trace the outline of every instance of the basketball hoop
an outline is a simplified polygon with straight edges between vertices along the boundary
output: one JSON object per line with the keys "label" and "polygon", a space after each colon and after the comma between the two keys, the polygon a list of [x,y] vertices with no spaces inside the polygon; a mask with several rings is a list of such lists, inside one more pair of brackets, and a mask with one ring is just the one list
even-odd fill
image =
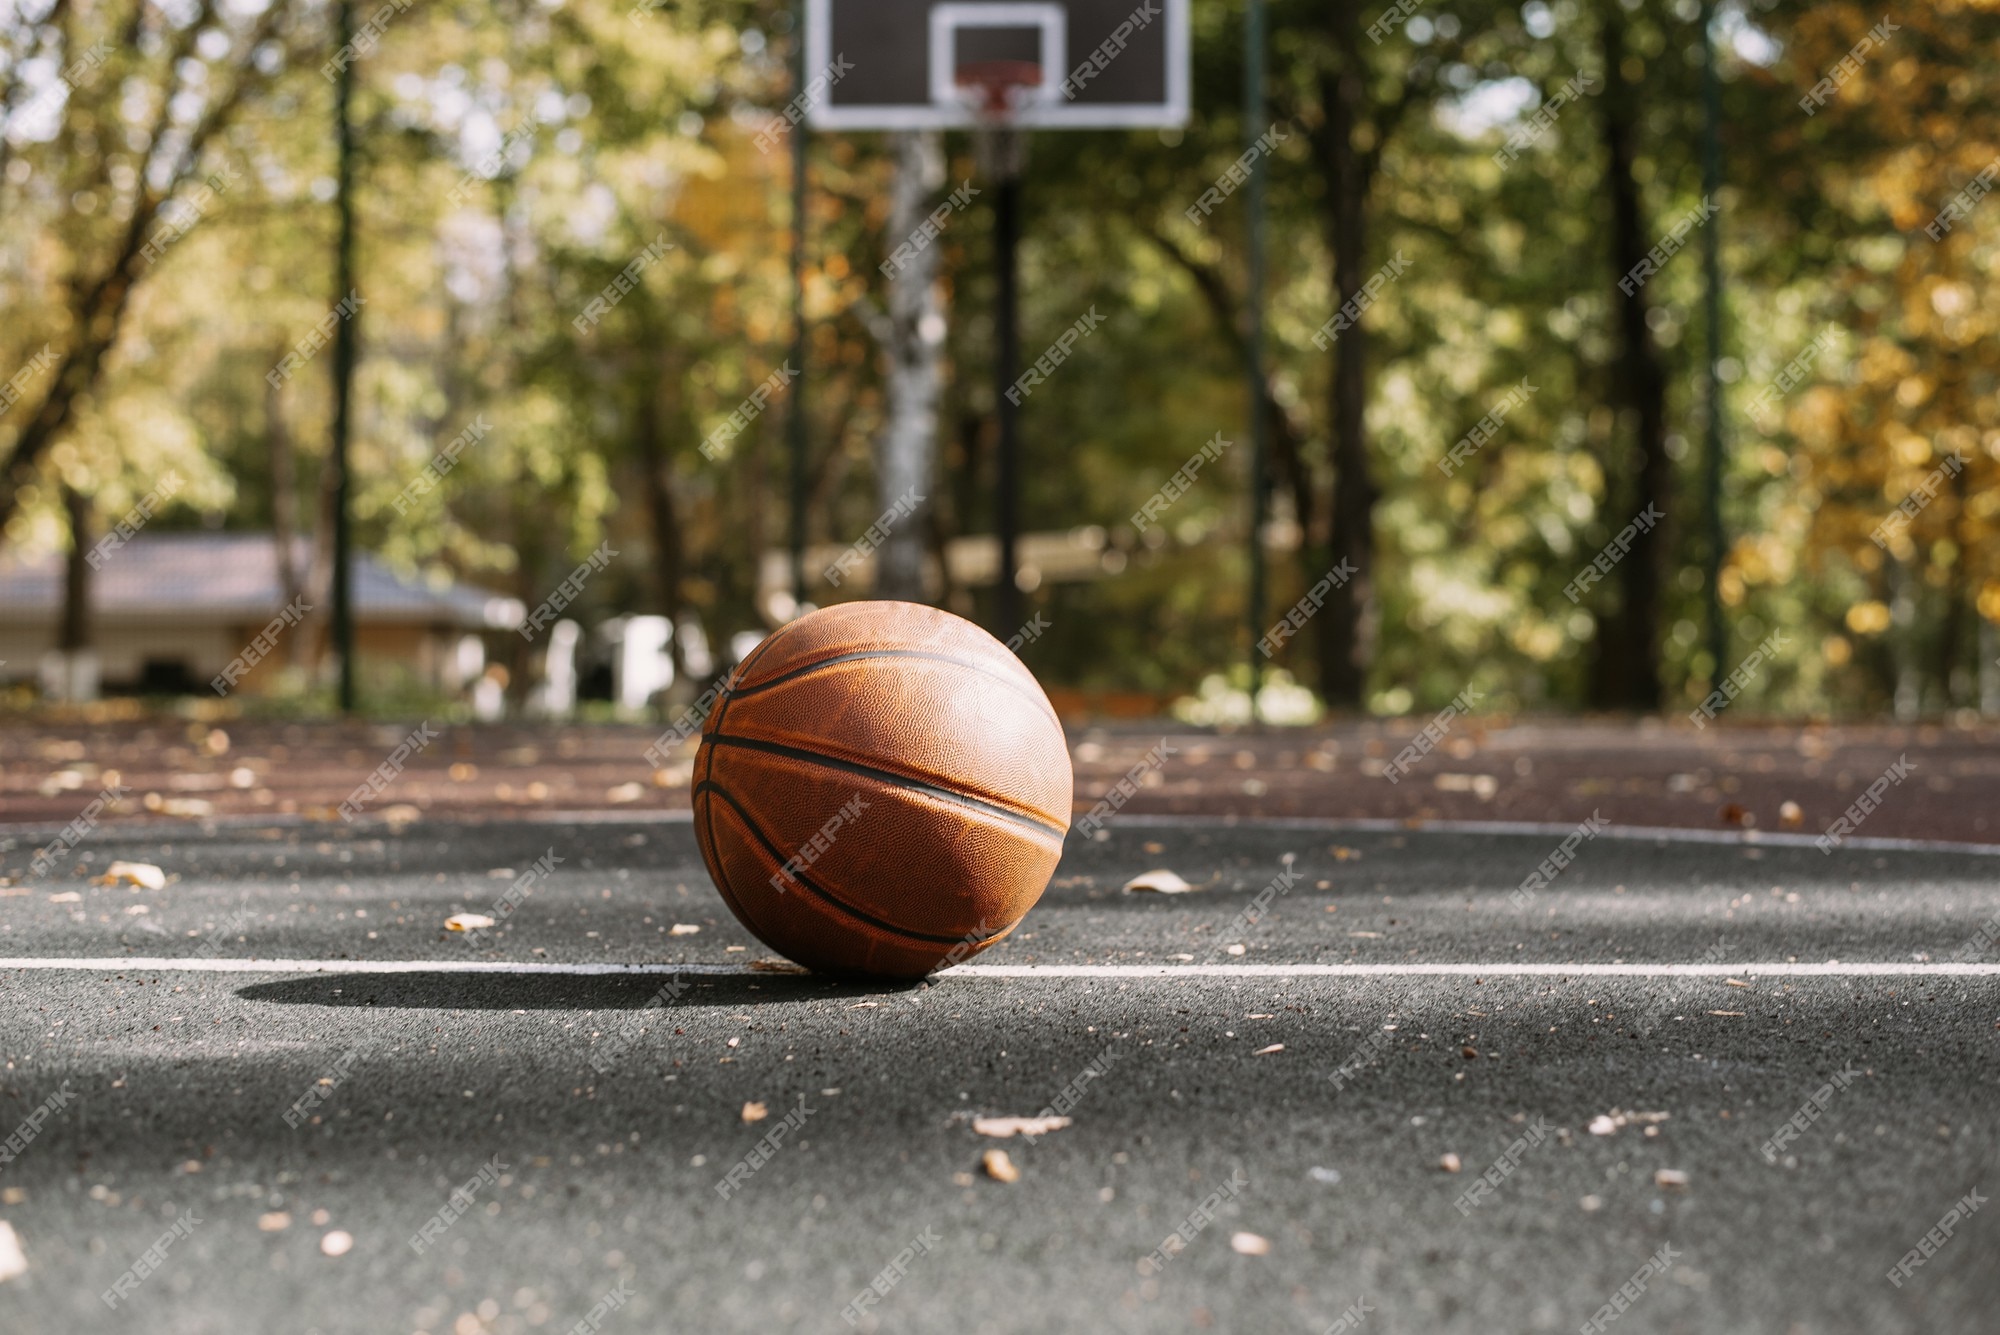
{"label": "basketball hoop", "polygon": [[1013,59],[990,59],[960,63],[953,71],[955,92],[971,109],[980,127],[975,149],[982,173],[1004,179],[1018,176],[1022,168],[1022,138],[1013,125],[1018,111],[1043,85],[1043,66],[1032,61]]}
{"label": "basketball hoop", "polygon": [[957,66],[954,72],[954,85],[960,97],[972,105],[974,112],[984,123],[1004,123],[1010,120],[1030,89],[1039,89],[1043,82],[1042,66],[1032,61],[996,59],[970,62]]}

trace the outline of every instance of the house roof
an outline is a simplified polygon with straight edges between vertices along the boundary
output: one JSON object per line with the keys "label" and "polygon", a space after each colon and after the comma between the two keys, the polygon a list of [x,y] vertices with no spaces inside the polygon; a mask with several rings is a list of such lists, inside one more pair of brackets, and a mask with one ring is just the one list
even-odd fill
{"label": "house roof", "polygon": [[[275,539],[270,533],[142,533],[108,554],[90,581],[93,616],[99,619],[263,618],[275,614],[285,603],[278,576]],[[437,585],[401,576],[371,554],[359,553],[352,557],[354,613],[359,622],[445,623],[468,629],[515,627],[523,617],[520,601],[473,586],[447,582]],[[0,620],[37,620],[57,614],[62,596],[65,553],[26,558],[0,552]],[[296,539],[297,568],[303,572],[309,561],[309,542]]]}

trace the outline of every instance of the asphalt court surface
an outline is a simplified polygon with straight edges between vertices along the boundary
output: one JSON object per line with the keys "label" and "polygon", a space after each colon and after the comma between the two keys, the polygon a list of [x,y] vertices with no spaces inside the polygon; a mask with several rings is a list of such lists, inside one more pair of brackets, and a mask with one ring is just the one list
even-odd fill
{"label": "asphalt court surface", "polygon": [[[571,1331],[597,1307],[602,1331],[848,1331],[843,1309],[884,1275],[859,1325],[893,1331],[1195,1330],[1323,1332],[1349,1312],[1363,1331],[1657,1331],[1990,1331],[2000,1288],[2000,1210],[1939,1221],[1999,1178],[2000,854],[1963,849],[1851,846],[1823,856],[1807,840],[1598,836],[1531,902],[1511,895],[1563,834],[1161,820],[1118,822],[1102,843],[1075,838],[1042,904],[1009,942],[924,987],[868,987],[788,973],[721,908],[684,820],[341,827],[103,828],[53,875],[0,899],[0,972],[0,1137],[65,1088],[69,1094],[0,1173],[0,1215],[17,1234],[28,1270],[0,1286],[0,1331]],[[484,911],[549,850],[564,861],[480,942],[442,930],[447,915]],[[1066,1096],[1074,1124],[1030,1142],[978,1136],[973,1116],[1035,1114]],[[88,877],[116,858],[156,863],[173,879],[160,891],[94,885]],[[158,1267],[111,1311],[98,1296],[190,1211]],[[1170,868],[1198,888],[1180,896],[1124,893],[1127,878]],[[408,1242],[470,1181],[470,1206],[420,1252]],[[20,879],[42,831],[0,847],[0,870]],[[1004,1185],[980,1170],[986,1149],[1007,1150],[1021,1179]],[[1759,1149],[1796,1113],[1802,1125],[1770,1163]],[[1192,1238],[1160,1267],[1145,1261],[1177,1229]],[[752,1151],[790,1116],[794,1128],[768,1157]],[[284,1113],[316,1089],[320,1100],[296,1128]],[[1932,1254],[1889,1281],[1930,1230]]]}

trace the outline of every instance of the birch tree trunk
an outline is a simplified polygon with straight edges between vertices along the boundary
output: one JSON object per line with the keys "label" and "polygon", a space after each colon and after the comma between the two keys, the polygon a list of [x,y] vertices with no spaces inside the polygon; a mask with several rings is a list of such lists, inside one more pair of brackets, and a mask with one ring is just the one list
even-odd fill
{"label": "birch tree trunk", "polygon": [[874,597],[925,602],[924,559],[930,507],[928,497],[935,472],[946,322],[938,282],[941,244],[920,234],[945,173],[941,133],[934,131],[905,131],[894,135],[896,163],[887,228],[888,272],[887,317],[881,332],[888,405],[887,420],[876,458],[878,512],[899,512],[877,552]]}

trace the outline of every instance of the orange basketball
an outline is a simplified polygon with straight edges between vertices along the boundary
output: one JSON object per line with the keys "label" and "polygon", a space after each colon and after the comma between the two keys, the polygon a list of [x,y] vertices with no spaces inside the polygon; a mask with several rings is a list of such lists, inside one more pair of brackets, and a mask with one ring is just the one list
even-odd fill
{"label": "orange basketball", "polygon": [[968,621],[930,606],[866,600],[819,610],[788,624],[761,643],[732,675],[704,727],[694,771],[694,828],[709,871],[732,913],[760,940],[796,962],[826,972],[914,978],[973,955],[1007,936],[1039,898],[1059,860],[1071,810],[1072,775],[1062,727],[1034,676],[999,641]]}

